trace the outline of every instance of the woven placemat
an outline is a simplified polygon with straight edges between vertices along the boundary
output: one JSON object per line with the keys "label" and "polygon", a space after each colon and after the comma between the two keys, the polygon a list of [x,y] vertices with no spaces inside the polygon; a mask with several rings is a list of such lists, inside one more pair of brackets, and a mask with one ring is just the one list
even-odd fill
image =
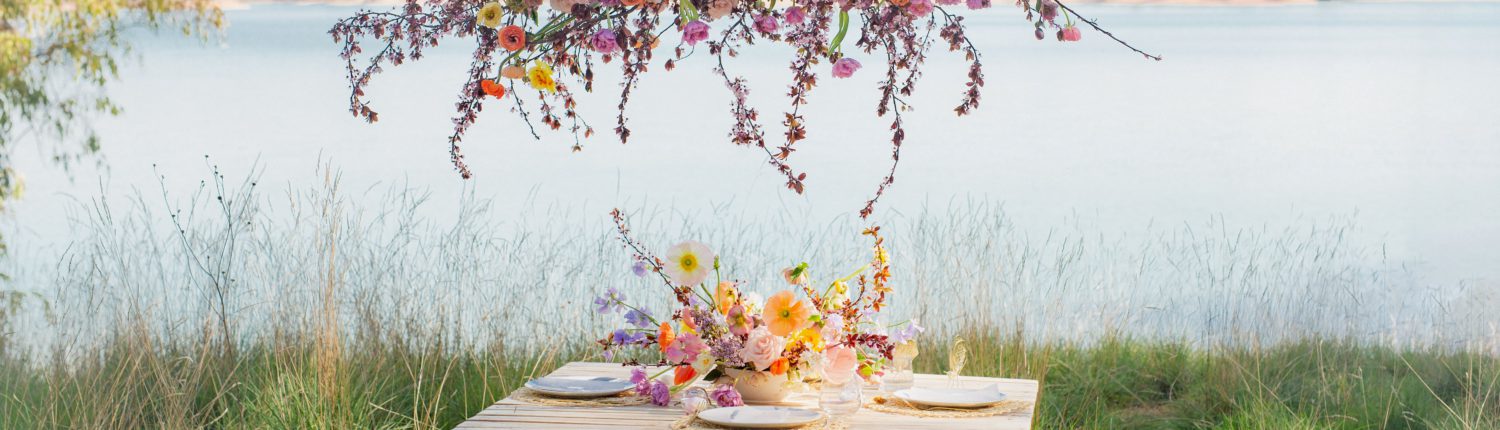
{"label": "woven placemat", "polygon": [[958,408],[930,407],[921,407],[893,397],[876,396],[872,402],[866,403],[863,407],[874,411],[886,413],[931,418],[974,418],[1013,414],[1019,412],[1030,410],[1033,402],[1008,400],[987,407],[970,409]]}
{"label": "woven placemat", "polygon": [[[724,427],[712,424],[697,418],[696,416],[685,416],[671,423],[670,429],[675,430],[716,430],[731,429],[728,427]],[[815,423],[795,428],[802,430],[845,430],[849,429],[848,423],[841,420],[828,420],[826,419]]]}
{"label": "woven placemat", "polygon": [[609,407],[642,405],[650,402],[650,398],[646,396],[636,396],[634,390],[628,390],[617,395],[595,398],[566,398],[550,397],[525,387],[521,387],[512,392],[508,398],[517,401],[539,405],[550,406],[579,407]]}

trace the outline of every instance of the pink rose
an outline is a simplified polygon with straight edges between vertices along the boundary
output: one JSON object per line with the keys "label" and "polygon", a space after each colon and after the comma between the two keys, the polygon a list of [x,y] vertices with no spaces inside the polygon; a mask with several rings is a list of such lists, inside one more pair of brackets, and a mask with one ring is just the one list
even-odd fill
{"label": "pink rose", "polygon": [[837,78],[847,78],[860,69],[861,65],[857,60],[845,57],[846,58],[840,58],[833,66],[832,75]]}
{"label": "pink rose", "polygon": [[764,327],[759,327],[752,331],[740,352],[741,358],[746,362],[753,364],[756,370],[767,370],[771,364],[780,358],[785,345],[785,340],[772,334]]}
{"label": "pink rose", "polygon": [[683,40],[690,45],[695,45],[702,40],[706,40],[709,36],[709,26],[703,22],[695,20],[686,24],[683,28]]}
{"label": "pink rose", "polygon": [[825,379],[831,383],[836,384],[843,384],[849,381],[854,375],[855,371],[859,365],[857,354],[852,348],[840,346],[827,349],[824,352],[824,367]]}
{"label": "pink rose", "polygon": [[709,2],[706,9],[703,11],[703,15],[707,17],[707,19],[711,21],[729,14],[735,7],[737,3],[737,0],[708,0]]}

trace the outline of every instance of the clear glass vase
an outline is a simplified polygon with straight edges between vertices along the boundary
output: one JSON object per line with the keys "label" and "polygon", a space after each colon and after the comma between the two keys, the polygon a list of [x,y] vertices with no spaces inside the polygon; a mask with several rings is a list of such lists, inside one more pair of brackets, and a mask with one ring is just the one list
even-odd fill
{"label": "clear glass vase", "polygon": [[881,389],[887,393],[891,393],[912,388],[914,384],[913,357],[909,357],[897,355],[892,359],[891,364],[886,370],[884,375],[881,380]]}
{"label": "clear glass vase", "polygon": [[847,416],[857,412],[862,405],[862,397],[861,382],[859,378],[848,378],[841,384],[836,384],[825,380],[819,395],[819,407],[832,419]]}

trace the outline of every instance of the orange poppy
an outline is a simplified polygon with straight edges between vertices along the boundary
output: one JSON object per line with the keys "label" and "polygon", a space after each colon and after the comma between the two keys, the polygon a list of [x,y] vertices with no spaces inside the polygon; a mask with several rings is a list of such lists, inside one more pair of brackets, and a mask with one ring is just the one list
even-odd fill
{"label": "orange poppy", "polygon": [[772,363],[769,367],[769,371],[774,375],[781,375],[786,373],[789,368],[789,360],[784,357],[779,359]]}
{"label": "orange poppy", "polygon": [[807,326],[811,312],[811,306],[796,297],[792,291],[786,290],[774,294],[766,301],[762,315],[762,318],[771,334],[778,336],[786,336]]}
{"label": "orange poppy", "polygon": [[513,52],[523,49],[526,45],[526,32],[520,27],[513,25],[509,25],[500,30],[499,35],[499,41],[501,46],[505,49]]}
{"label": "orange poppy", "polygon": [[503,98],[506,93],[506,89],[503,85],[496,83],[494,80],[486,79],[481,81],[481,88],[485,94],[497,98]]}
{"label": "orange poppy", "polygon": [[659,332],[657,337],[657,341],[662,351],[665,352],[666,350],[675,339],[674,333],[671,327],[667,322],[662,322],[659,327]]}
{"label": "orange poppy", "polygon": [[681,385],[692,380],[692,378],[696,376],[696,371],[691,365],[679,365],[674,370],[674,381],[673,385]]}

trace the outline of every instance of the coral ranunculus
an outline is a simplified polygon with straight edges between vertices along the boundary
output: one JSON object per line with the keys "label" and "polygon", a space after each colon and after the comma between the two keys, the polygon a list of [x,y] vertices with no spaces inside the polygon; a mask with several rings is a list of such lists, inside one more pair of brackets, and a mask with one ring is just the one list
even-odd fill
{"label": "coral ranunculus", "polygon": [[502,76],[509,79],[520,79],[524,78],[526,73],[524,68],[519,66],[505,66],[501,71]]}
{"label": "coral ranunculus", "polygon": [[490,79],[481,80],[481,88],[484,93],[495,98],[502,98],[506,95],[506,90],[504,86]]}
{"label": "coral ranunculus", "polygon": [[789,367],[789,360],[784,357],[773,362],[769,368],[770,373],[774,375],[781,375],[785,374]]}
{"label": "coral ranunculus", "polygon": [[509,25],[500,30],[499,35],[499,44],[506,50],[514,52],[523,49],[526,45],[526,33],[521,27],[513,25]]}
{"label": "coral ranunculus", "polygon": [[762,314],[762,318],[770,332],[777,336],[786,336],[795,331],[803,328],[808,324],[811,313],[810,306],[796,297],[792,291],[788,290],[776,293],[767,300]]}

